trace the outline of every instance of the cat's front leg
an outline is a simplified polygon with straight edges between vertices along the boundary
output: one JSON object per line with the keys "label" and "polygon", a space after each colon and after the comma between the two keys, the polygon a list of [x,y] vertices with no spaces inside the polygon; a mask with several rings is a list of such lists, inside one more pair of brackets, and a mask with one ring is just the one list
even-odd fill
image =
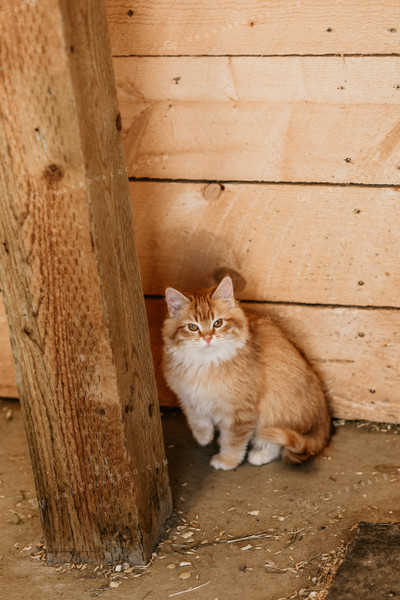
{"label": "cat's front leg", "polygon": [[186,414],[187,420],[192,432],[194,437],[199,444],[203,446],[207,445],[213,440],[214,434],[214,425],[210,418],[204,415],[200,415],[192,411],[185,410]]}
{"label": "cat's front leg", "polygon": [[248,443],[251,438],[255,428],[255,421],[235,422],[233,423],[226,423],[220,424],[220,434],[219,438],[220,448],[220,452],[212,457],[210,464],[216,469],[230,470],[238,466],[243,460],[246,453]]}

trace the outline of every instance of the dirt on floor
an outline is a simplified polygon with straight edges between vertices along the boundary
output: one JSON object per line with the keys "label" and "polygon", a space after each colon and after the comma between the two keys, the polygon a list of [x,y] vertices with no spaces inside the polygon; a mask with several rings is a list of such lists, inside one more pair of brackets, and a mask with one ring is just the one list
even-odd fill
{"label": "dirt on floor", "polygon": [[184,600],[273,600],[295,598],[323,599],[355,527],[360,521],[394,523],[400,522],[399,482],[400,478],[400,432],[397,426],[336,421],[334,435],[325,456],[300,466],[289,466],[278,461],[259,467],[245,463],[234,471],[214,471],[208,463],[216,447],[201,448],[195,443],[182,415],[176,410],[164,411],[163,424],[175,511],[175,521],[155,551],[148,568],[136,568],[131,565],[75,565],[47,566],[34,486],[19,404],[15,401],[2,401],[0,407],[0,596],[10,600],[75,599],[98,598],[102,600],[161,600],[178,597]]}

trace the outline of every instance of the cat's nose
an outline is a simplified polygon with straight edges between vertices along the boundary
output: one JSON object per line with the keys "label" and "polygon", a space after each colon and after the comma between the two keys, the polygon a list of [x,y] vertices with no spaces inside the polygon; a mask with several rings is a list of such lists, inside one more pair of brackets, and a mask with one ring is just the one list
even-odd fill
{"label": "cat's nose", "polygon": [[211,344],[210,343],[212,339],[212,336],[208,334],[209,335],[205,335],[204,337],[204,341],[205,340],[207,344]]}

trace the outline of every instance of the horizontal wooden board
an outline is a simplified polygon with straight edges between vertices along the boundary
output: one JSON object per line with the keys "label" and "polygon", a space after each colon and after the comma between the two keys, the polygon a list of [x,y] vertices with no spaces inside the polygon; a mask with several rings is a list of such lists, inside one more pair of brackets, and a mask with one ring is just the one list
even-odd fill
{"label": "horizontal wooden board", "polygon": [[371,53],[399,53],[398,3],[394,0],[277,0],[226,0],[215,2],[208,0],[164,0],[160,2],[153,0],[107,0],[112,50],[114,55],[233,55],[254,54],[259,55]]}
{"label": "horizontal wooden board", "polygon": [[[333,414],[341,418],[393,422],[400,423],[400,392],[399,311],[389,309],[377,310],[302,306],[294,305],[263,305],[251,304],[251,309],[260,312],[260,321],[255,326],[263,326],[263,320],[268,316],[283,327],[290,336],[306,354],[322,376],[329,393]],[[165,313],[165,302],[161,299],[146,299],[151,340],[160,400],[161,405],[176,405],[175,396],[166,388],[161,371],[162,348],[160,332]],[[1,304],[0,314],[0,396],[17,397],[6,319]]]}
{"label": "horizontal wooden board", "polygon": [[114,68],[117,85],[121,100],[152,103],[168,100],[187,102],[247,102],[290,103],[302,102],[336,104],[400,104],[400,69],[400,56],[369,57],[210,57],[144,57],[114,58]]}
{"label": "horizontal wooden board", "polygon": [[[264,318],[268,316],[283,327],[293,341],[303,350],[322,377],[328,392],[333,415],[337,417],[349,419],[362,419],[385,422],[400,422],[400,312],[393,310],[376,310],[301,306],[291,305],[270,305],[261,307],[251,303],[251,309],[260,312],[260,321],[255,325],[262,327]],[[160,337],[160,330],[164,316],[164,302],[160,299],[147,300],[151,340],[158,382],[161,405],[176,405],[176,400],[171,391],[166,388],[161,371],[162,351]]]}
{"label": "horizontal wooden board", "polygon": [[[324,59],[291,57],[283,58],[205,58],[191,59],[162,58],[152,59],[121,59],[115,61],[117,85],[129,173],[133,177],[199,180],[388,184],[400,184],[400,126],[398,116],[398,101],[400,90],[395,71],[400,72],[400,60],[395,57],[383,61],[391,66],[382,74],[376,59],[345,59],[342,63],[333,57]],[[378,83],[374,93],[369,90],[375,77]],[[350,65],[347,76],[347,60]]]}
{"label": "horizontal wooden board", "polygon": [[370,305],[400,307],[400,236],[399,189],[326,186],[247,184],[225,184],[223,189],[217,184],[142,182],[131,182],[131,191],[135,221],[135,233],[145,294],[162,295],[167,285],[189,290],[213,285],[226,273],[232,274],[241,299],[366,306]]}

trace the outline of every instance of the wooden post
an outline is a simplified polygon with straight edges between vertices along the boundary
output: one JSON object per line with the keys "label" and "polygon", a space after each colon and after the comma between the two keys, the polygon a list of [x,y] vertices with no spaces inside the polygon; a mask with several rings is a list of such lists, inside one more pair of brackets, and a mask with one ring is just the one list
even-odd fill
{"label": "wooden post", "polygon": [[134,242],[132,216],[107,27],[105,7],[102,0],[33,0],[17,6],[10,0],[1,0],[0,71],[0,263],[4,299],[9,320],[18,385],[50,562],[122,560],[142,565],[147,559],[172,507],[156,391],[141,284]]}

